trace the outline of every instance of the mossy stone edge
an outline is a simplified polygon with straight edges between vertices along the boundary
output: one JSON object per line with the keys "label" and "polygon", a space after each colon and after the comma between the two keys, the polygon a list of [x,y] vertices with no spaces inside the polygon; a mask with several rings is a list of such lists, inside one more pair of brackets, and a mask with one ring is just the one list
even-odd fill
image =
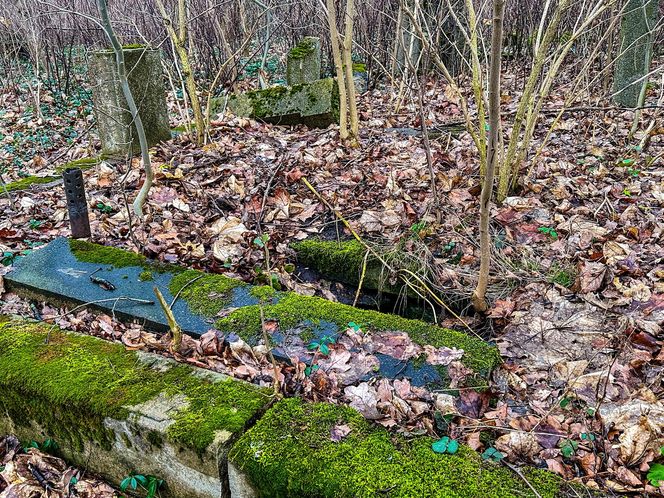
{"label": "mossy stone edge", "polygon": [[[430,448],[435,439],[424,437],[408,440],[401,436],[391,435],[387,430],[371,424],[355,411],[347,407],[323,403],[305,403],[298,399],[286,399],[273,406],[258,423],[243,435],[230,451],[229,460],[232,466],[249,479],[254,487],[254,496],[278,498],[295,496],[304,497],[366,498],[380,496],[395,498],[428,497],[453,498],[503,498],[536,496],[524,481],[503,465],[483,462],[477,453],[463,445],[455,455],[438,455]],[[522,472],[541,497],[548,498],[565,495],[566,484],[561,478],[546,470],[527,468]],[[331,441],[331,430],[342,423],[352,429],[347,437],[338,442]]]}
{"label": "mossy stone edge", "polygon": [[443,328],[420,321],[363,309],[329,301],[318,297],[302,296],[293,292],[278,292],[267,286],[249,286],[242,281],[215,274],[208,274],[195,270],[187,270],[178,266],[152,263],[142,255],[83,241],[70,241],[70,248],[78,260],[92,263],[109,264],[117,267],[136,266],[175,273],[170,285],[170,291],[185,301],[192,311],[208,317],[216,317],[232,300],[232,290],[245,286],[251,296],[262,303],[238,307],[216,321],[215,325],[221,331],[237,334],[250,343],[255,343],[261,335],[261,305],[266,319],[277,321],[281,329],[294,327],[304,322],[318,323],[323,320],[337,325],[343,331],[351,321],[360,324],[366,330],[391,331],[405,331],[417,344],[464,349],[463,363],[482,377],[488,377],[492,369],[501,362],[500,355],[494,346],[478,338],[469,336],[463,332]]}

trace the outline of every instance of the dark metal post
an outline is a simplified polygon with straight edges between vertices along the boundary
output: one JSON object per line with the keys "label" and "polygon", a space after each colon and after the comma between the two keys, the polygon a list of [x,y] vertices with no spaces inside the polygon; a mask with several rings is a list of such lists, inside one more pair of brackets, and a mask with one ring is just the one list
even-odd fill
{"label": "dark metal post", "polygon": [[63,172],[63,177],[70,222],[72,237],[76,239],[90,237],[91,233],[88,214],[88,209],[85,192],[82,173],[81,169],[76,168],[68,169]]}

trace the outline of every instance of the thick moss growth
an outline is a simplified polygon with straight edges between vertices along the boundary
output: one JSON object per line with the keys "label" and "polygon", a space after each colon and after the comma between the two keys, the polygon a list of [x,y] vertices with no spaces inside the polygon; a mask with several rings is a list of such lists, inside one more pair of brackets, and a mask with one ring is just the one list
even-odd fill
{"label": "thick moss growth", "polygon": [[68,441],[79,447],[84,441],[91,440],[103,445],[111,443],[101,421],[106,417],[122,419],[129,415],[128,407],[149,401],[161,393],[171,396],[182,396],[188,405],[174,415],[175,423],[167,430],[169,439],[201,452],[214,440],[216,431],[240,432],[269,399],[265,391],[245,383],[229,379],[217,382],[200,376],[189,366],[177,365],[164,372],[139,361],[137,353],[125,351],[122,345],[82,335],[55,330],[47,324],[10,321],[0,326],[0,406],[16,421],[35,419],[46,428],[50,435],[61,441]]}
{"label": "thick moss growth", "polygon": [[[34,185],[44,184],[49,183],[56,181],[60,179],[60,177],[52,176],[41,177],[33,176],[29,176],[19,180],[6,184],[6,188],[8,192],[25,190]],[[0,185],[0,193],[4,190]]]}
{"label": "thick moss growth", "polygon": [[[388,496],[392,498],[428,497],[465,498],[531,497],[535,495],[521,479],[509,470],[498,465],[483,463],[479,455],[463,445],[455,455],[440,455],[433,452],[431,446],[433,439],[424,437],[408,441],[401,437],[392,437],[385,429],[372,425],[351,408],[322,403],[306,404],[297,399],[287,399],[280,402],[267,412],[257,424],[240,438],[231,451],[229,457],[232,462],[246,473],[257,488],[261,497],[365,497]],[[526,469],[523,473],[542,497],[554,497],[561,490],[562,480],[553,474],[542,470]],[[346,424],[352,429],[349,435],[339,443],[330,440],[330,431],[336,424]]]}
{"label": "thick moss growth", "polygon": [[[357,240],[341,241],[328,241],[312,238],[292,243],[291,247],[296,251],[299,262],[314,269],[323,275],[342,282],[355,285],[359,283],[366,250]],[[365,277],[365,285],[373,289],[379,289],[381,265],[371,254],[367,259],[367,269]]]}
{"label": "thick moss growth", "polygon": [[[464,333],[431,325],[421,321],[406,319],[401,317],[368,310],[363,310],[316,297],[302,296],[289,292],[276,294],[275,304],[263,305],[265,319],[278,321],[282,329],[293,327],[307,321],[318,323],[322,320],[336,324],[343,331],[350,322],[360,323],[367,330],[406,331],[414,341],[422,345],[430,344],[436,347],[454,347],[463,349],[465,353],[461,361],[476,372],[485,375],[501,360],[496,348],[479,339],[469,336]],[[250,341],[255,341],[261,330],[260,307],[256,305],[239,308],[215,323],[218,329],[236,333]]]}
{"label": "thick moss growth", "polygon": [[179,297],[186,301],[192,311],[210,317],[214,316],[230,302],[232,290],[237,287],[246,286],[244,282],[235,279],[231,279],[222,275],[208,274],[194,270],[187,270],[173,277],[169,285],[170,294],[177,295],[179,292]]}
{"label": "thick moss growth", "polygon": [[147,265],[148,261],[145,256],[120,249],[96,244],[81,240],[70,240],[70,248],[75,257],[80,261],[90,263],[107,264],[119,268],[131,266],[137,266],[142,267]]}

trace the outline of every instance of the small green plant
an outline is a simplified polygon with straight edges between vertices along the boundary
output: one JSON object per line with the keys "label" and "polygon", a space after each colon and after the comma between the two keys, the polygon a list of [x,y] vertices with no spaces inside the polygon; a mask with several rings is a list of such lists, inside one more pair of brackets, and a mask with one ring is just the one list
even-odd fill
{"label": "small green plant", "polygon": [[356,332],[360,331],[362,327],[362,325],[354,322],[349,322],[348,325],[348,327],[353,329]]}
{"label": "small green plant", "polygon": [[630,176],[634,177],[638,177],[641,171],[638,169],[629,167],[627,168],[627,172]]}
{"label": "small green plant", "polygon": [[553,239],[557,239],[558,238],[558,234],[556,230],[552,227],[542,226],[538,228],[538,232],[542,233],[546,235],[547,235]]}
{"label": "small green plant", "polygon": [[412,237],[422,239],[429,235],[430,230],[427,225],[427,221],[420,221],[413,224],[410,228]]}
{"label": "small green plant", "polygon": [[102,202],[98,202],[96,205],[96,209],[105,214],[108,214],[113,212],[113,207]]}
{"label": "small green plant", "polygon": [[329,354],[329,345],[337,342],[334,337],[327,335],[323,335],[320,339],[311,341],[308,346],[308,349],[312,351],[316,350],[316,352],[326,356]]}
{"label": "small green plant", "polygon": [[452,439],[448,436],[444,436],[444,437],[437,441],[432,444],[432,450],[437,453],[446,454],[454,454],[458,451],[459,445],[458,441]]}
{"label": "small green plant", "polygon": [[147,493],[146,498],[154,498],[157,494],[158,490],[163,486],[164,482],[163,480],[151,475],[131,474],[124,478],[120,484],[120,490],[124,492],[129,489],[135,491],[142,489]]}
{"label": "small green plant", "polygon": [[59,446],[55,440],[49,438],[40,443],[34,440],[30,441],[27,447],[24,448],[24,452],[31,448],[35,448],[45,453],[52,453],[58,450]]}
{"label": "small green plant", "polygon": [[549,282],[558,284],[564,287],[569,288],[574,284],[576,277],[574,270],[570,267],[562,267],[554,264],[551,268],[549,274]]}
{"label": "small green plant", "polygon": [[8,266],[12,265],[17,256],[14,252],[6,251],[1,254],[0,260],[0,264],[5,265],[3,266]]}
{"label": "small green plant", "polygon": [[494,447],[489,447],[481,455],[483,459],[489,461],[494,462],[498,462],[505,457],[504,456],[504,455]]}
{"label": "small green plant", "polygon": [[319,338],[311,341],[307,346],[310,351],[314,351],[314,355],[311,361],[311,365],[305,368],[305,376],[309,376],[319,369],[319,366],[315,364],[318,355],[322,355],[327,356],[330,352],[329,344],[336,344],[336,339],[332,336],[328,335],[324,335]]}
{"label": "small green plant", "polygon": [[659,487],[664,481],[664,465],[659,463],[653,463],[650,467],[647,477],[648,480],[652,486]]}
{"label": "small green plant", "polygon": [[595,435],[592,433],[581,433],[580,436],[581,440],[592,442],[595,441]]}
{"label": "small green plant", "polygon": [[31,219],[29,222],[29,227],[34,230],[40,228],[43,223],[43,222],[39,220]]}
{"label": "small green plant", "polygon": [[570,439],[564,439],[559,442],[562,455],[566,458],[570,458],[575,452],[578,448],[578,442],[574,441]]}
{"label": "small green plant", "polygon": [[627,197],[631,197],[631,191],[627,188],[625,188],[622,193]]}

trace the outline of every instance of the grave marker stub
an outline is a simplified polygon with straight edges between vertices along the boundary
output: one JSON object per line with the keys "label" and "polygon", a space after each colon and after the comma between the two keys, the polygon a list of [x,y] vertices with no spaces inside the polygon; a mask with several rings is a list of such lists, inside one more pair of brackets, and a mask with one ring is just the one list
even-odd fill
{"label": "grave marker stub", "polygon": [[313,82],[320,79],[321,67],[321,50],[320,39],[316,37],[305,37],[299,44],[292,48],[287,57],[287,84],[290,86]]}
{"label": "grave marker stub", "polygon": [[[93,96],[94,110],[104,154],[112,156],[125,156],[130,152],[140,152],[140,146],[137,133],[120,84],[115,54],[111,49],[92,53],[89,75],[90,83],[93,87]],[[149,147],[171,138],[160,55],[160,51],[141,47],[136,48],[124,48],[123,51],[130,89],[136,102],[143,123]]]}

